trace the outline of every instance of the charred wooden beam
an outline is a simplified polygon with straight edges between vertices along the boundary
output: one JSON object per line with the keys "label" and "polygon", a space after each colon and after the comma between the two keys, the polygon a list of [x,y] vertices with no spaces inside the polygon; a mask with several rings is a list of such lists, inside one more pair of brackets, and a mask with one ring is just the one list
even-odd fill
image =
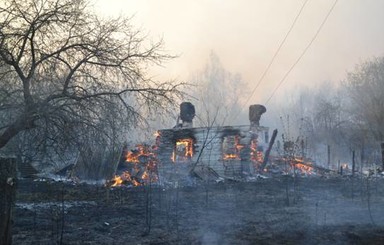
{"label": "charred wooden beam", "polygon": [[263,170],[266,166],[268,162],[269,155],[274,143],[275,139],[277,135],[278,130],[276,128],[273,132],[271,140],[269,143],[269,145],[267,151],[266,151],[264,159],[262,165],[260,166],[260,170]]}

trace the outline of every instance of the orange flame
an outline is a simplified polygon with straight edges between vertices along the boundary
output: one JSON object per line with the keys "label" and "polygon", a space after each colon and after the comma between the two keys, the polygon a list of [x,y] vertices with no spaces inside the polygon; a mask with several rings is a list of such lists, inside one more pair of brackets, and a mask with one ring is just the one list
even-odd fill
{"label": "orange flame", "polygon": [[299,172],[303,174],[311,175],[315,174],[314,168],[311,165],[313,164],[309,162],[308,163],[304,161],[305,160],[301,157],[296,157],[291,161],[290,165],[295,168],[295,170],[301,171]]}
{"label": "orange flame", "polygon": [[126,162],[131,166],[130,170],[125,171],[119,175],[116,175],[111,181],[111,187],[119,186],[125,184],[130,184],[136,186],[144,185],[150,182],[155,182],[158,180],[157,173],[157,161],[155,155],[151,150],[151,147],[144,145],[137,145],[135,150],[128,151],[126,155]]}
{"label": "orange flame", "polygon": [[111,185],[113,187],[120,186],[123,182],[122,178],[120,176],[116,175],[113,179],[114,180],[111,180],[115,182]]}
{"label": "orange flame", "polygon": [[[253,163],[255,169],[259,169],[264,160],[264,156],[263,152],[258,150],[258,145],[257,138],[253,138],[251,141],[251,143],[250,150],[251,150],[250,154],[250,158]],[[266,169],[263,170],[266,171]]]}
{"label": "orange flame", "polygon": [[313,169],[313,167],[300,163],[296,163],[295,166],[295,167],[301,171],[301,173],[309,174],[311,174],[309,175],[314,174]]}
{"label": "orange flame", "polygon": [[189,138],[184,138],[186,139],[178,139],[176,142],[175,148],[172,155],[172,162],[181,161],[179,160],[184,161],[188,160],[193,156],[194,152],[194,151],[193,147],[194,143],[193,139]]}
{"label": "orange flame", "polygon": [[234,160],[239,160],[241,159],[240,154],[241,151],[244,147],[244,145],[240,144],[240,139],[238,135],[231,135],[233,136],[228,136],[223,139],[223,154],[222,159],[225,160],[231,160],[236,159]]}
{"label": "orange flame", "polygon": [[240,160],[240,158],[238,154],[224,154],[223,159],[225,160],[229,160],[233,159]]}
{"label": "orange flame", "polygon": [[144,145],[140,144],[135,147],[138,148],[134,151],[128,151],[126,157],[126,161],[128,162],[139,163],[140,161],[140,157],[147,156],[153,156],[153,154],[154,153],[150,152],[149,146]]}

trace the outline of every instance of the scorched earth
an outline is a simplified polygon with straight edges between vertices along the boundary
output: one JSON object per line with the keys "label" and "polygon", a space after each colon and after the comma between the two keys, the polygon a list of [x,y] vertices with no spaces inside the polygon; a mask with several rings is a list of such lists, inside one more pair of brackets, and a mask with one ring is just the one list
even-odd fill
{"label": "scorched earth", "polygon": [[159,186],[153,185],[136,187],[124,186],[114,188],[103,186],[69,183],[57,181],[34,181],[26,178],[19,181],[13,228],[13,244],[384,244],[384,178],[339,176],[315,177],[293,177],[287,175],[273,178],[257,179],[251,182],[237,182],[228,180],[218,183],[193,182],[188,186]]}

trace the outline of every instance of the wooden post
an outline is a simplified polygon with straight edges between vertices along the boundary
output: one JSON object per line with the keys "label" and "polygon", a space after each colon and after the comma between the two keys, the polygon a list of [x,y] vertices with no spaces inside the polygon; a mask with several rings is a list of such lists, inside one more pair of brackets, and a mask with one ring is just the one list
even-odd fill
{"label": "wooden post", "polygon": [[14,203],[15,203],[16,183],[17,178],[16,173],[16,158],[6,158],[0,157],[0,210],[0,244],[9,245],[12,243],[12,235],[11,231],[12,219],[12,211]]}
{"label": "wooden post", "polygon": [[382,142],[381,145],[382,160],[382,171],[384,171],[384,142]]}
{"label": "wooden post", "polygon": [[355,170],[355,150],[353,150],[352,153],[352,176],[354,176]]}
{"label": "wooden post", "polygon": [[360,173],[364,172],[363,171],[363,168],[365,160],[365,149],[364,142],[361,147],[360,158]]}
{"label": "wooden post", "polygon": [[301,143],[300,141],[301,147],[301,158],[302,156],[304,160],[305,156],[305,144],[304,139],[301,139]]}
{"label": "wooden post", "polygon": [[327,166],[329,170],[330,168],[330,152],[331,154],[330,149],[330,145],[327,145]]}

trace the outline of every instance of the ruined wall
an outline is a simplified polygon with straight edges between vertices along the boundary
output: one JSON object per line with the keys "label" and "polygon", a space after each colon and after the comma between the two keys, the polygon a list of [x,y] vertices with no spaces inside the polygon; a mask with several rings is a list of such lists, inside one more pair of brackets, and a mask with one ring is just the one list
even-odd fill
{"label": "ruined wall", "polygon": [[219,176],[228,177],[238,177],[254,174],[254,162],[251,161],[252,155],[252,139],[256,139],[258,150],[265,151],[267,143],[265,137],[268,128],[264,127],[259,127],[255,130],[251,131],[249,126],[237,126],[233,127],[227,126],[228,127],[195,128],[181,128],[158,130],[159,135],[156,142],[157,146],[157,155],[159,162],[159,175],[166,176],[166,179],[172,178],[169,176],[185,175],[195,166],[205,166],[214,170]]}

